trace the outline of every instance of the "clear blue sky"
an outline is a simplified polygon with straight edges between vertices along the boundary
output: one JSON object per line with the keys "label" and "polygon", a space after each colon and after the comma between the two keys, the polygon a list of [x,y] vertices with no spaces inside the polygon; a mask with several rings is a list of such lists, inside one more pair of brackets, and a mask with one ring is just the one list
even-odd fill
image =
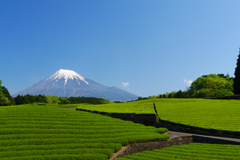
{"label": "clear blue sky", "polygon": [[[221,73],[234,75],[240,44],[240,0],[203,0],[197,1],[187,0],[65,0],[0,0],[0,77],[3,86],[7,87],[11,95],[30,86],[51,75],[60,69],[67,69],[72,70],[89,79],[110,87],[115,86],[139,96],[155,95],[173,91],[184,90],[187,86],[187,81],[194,80],[200,76],[212,73]],[[125,88],[122,83],[130,83]]]}

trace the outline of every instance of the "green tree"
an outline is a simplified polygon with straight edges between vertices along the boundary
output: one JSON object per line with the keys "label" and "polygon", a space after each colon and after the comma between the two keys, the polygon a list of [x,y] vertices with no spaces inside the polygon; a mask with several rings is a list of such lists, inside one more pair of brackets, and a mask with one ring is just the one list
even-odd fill
{"label": "green tree", "polygon": [[58,96],[56,95],[50,96],[52,95],[45,96],[47,97],[47,103],[58,104],[60,101]]}
{"label": "green tree", "polygon": [[170,93],[168,92],[165,93],[165,98],[168,98]]}
{"label": "green tree", "polygon": [[7,98],[12,105],[14,102],[14,100],[10,94],[7,88],[3,86],[1,86],[2,91],[3,95],[3,96]]}
{"label": "green tree", "polygon": [[194,93],[194,97],[199,98],[204,98],[208,97],[208,95],[211,91],[211,89],[201,88],[203,89],[198,90]]}
{"label": "green tree", "polygon": [[190,90],[196,91],[201,89],[202,88],[206,88],[206,77],[200,77],[198,78],[194,81],[192,83],[190,87],[189,86]]}
{"label": "green tree", "polygon": [[234,75],[235,75],[233,87],[234,89],[234,93],[235,95],[240,94],[240,50],[239,53],[236,66]]}
{"label": "green tree", "polygon": [[1,86],[2,82],[2,80],[0,80],[0,106],[7,106],[12,104],[11,99],[12,101],[12,98],[9,93],[7,89],[3,86]]}
{"label": "green tree", "polygon": [[[198,78],[194,81],[193,82],[186,93],[184,93],[184,97],[193,97],[202,98],[212,96],[222,95],[222,96],[231,95],[232,95],[233,89],[233,77],[230,77],[228,73],[226,76],[223,74],[210,74],[208,75],[203,75],[203,76]],[[212,93],[215,92],[216,92],[216,94]],[[224,93],[226,95],[223,95]]]}
{"label": "green tree", "polygon": [[70,101],[66,98],[68,97],[61,97],[59,98],[60,104],[70,104]]}
{"label": "green tree", "polygon": [[60,101],[59,102],[59,97],[57,95],[53,95],[52,98],[52,100],[54,104],[58,104]]}
{"label": "green tree", "polygon": [[142,100],[143,98],[142,97],[138,97],[138,100]]}
{"label": "green tree", "polygon": [[183,98],[183,95],[182,90],[179,90],[174,96],[174,98]]}
{"label": "green tree", "polygon": [[148,99],[152,99],[153,97],[152,96],[148,96]]}
{"label": "green tree", "polygon": [[24,104],[28,104],[31,103],[31,95],[28,94],[24,96]]}
{"label": "green tree", "polygon": [[190,91],[186,90],[182,92],[182,98],[190,98],[191,96],[190,97],[189,92]]}
{"label": "green tree", "polygon": [[174,95],[178,92],[174,91],[173,91],[169,94],[171,94],[171,98],[174,98]]}
{"label": "green tree", "polygon": [[166,98],[166,95],[164,94],[163,93],[162,98]]}
{"label": "green tree", "polygon": [[208,97],[218,97],[228,95],[229,96],[234,95],[234,93],[226,89],[221,89],[223,90],[216,90],[216,92],[211,92],[213,93],[208,94]]}
{"label": "green tree", "polygon": [[207,78],[206,84],[206,88],[211,89],[224,89],[225,87],[226,80],[223,78],[214,77],[212,78],[208,77],[210,78]]}
{"label": "green tree", "polygon": [[230,78],[230,76],[227,72],[226,78]]}
{"label": "green tree", "polygon": [[3,91],[1,86],[2,82],[2,80],[0,80],[0,96],[3,96]]}

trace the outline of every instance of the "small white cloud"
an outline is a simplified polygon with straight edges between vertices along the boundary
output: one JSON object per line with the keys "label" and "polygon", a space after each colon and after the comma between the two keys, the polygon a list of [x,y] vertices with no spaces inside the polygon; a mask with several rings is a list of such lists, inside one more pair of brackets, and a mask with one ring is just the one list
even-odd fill
{"label": "small white cloud", "polygon": [[125,88],[126,86],[129,91],[128,85],[129,87],[129,83],[127,82],[125,83],[124,81],[122,84]]}
{"label": "small white cloud", "polygon": [[126,87],[130,84],[128,83],[122,82],[124,83],[121,84],[125,87]]}
{"label": "small white cloud", "polygon": [[193,81],[192,80],[188,80],[188,82],[185,78],[184,80],[184,84],[185,82],[189,87]]}

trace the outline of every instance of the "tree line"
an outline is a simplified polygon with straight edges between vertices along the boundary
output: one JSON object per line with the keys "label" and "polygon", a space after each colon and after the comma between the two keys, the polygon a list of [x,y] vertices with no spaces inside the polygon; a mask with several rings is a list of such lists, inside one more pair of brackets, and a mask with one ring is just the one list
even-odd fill
{"label": "tree line", "polygon": [[221,74],[211,74],[207,75],[203,75],[199,77],[194,81],[192,83],[190,87],[184,91],[181,90],[177,91],[167,92],[163,94],[158,94],[156,97],[155,95],[147,97],[139,97],[138,100],[146,99],[159,98],[203,98],[212,97],[229,96],[234,95],[234,77],[230,77],[228,73],[227,75]]}
{"label": "tree line", "polygon": [[91,97],[59,97],[56,95],[50,96],[52,95],[46,95],[48,96],[42,95],[32,95],[26,94],[28,95],[18,95],[18,96],[14,98],[16,106],[17,105],[22,104],[39,103],[59,104],[76,104],[81,103],[98,104],[102,104],[109,103],[109,101],[105,99],[101,98]]}

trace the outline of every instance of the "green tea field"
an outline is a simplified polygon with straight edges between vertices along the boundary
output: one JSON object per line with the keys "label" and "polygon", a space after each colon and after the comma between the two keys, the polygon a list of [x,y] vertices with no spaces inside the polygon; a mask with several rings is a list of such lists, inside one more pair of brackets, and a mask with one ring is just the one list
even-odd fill
{"label": "green tea field", "polygon": [[84,109],[94,111],[112,113],[121,113],[150,114],[155,114],[153,106],[155,102],[158,114],[162,120],[170,121],[175,123],[207,129],[214,129],[220,131],[240,132],[240,123],[239,125],[240,117],[240,100],[222,100],[200,99],[179,99],[163,98],[161,99],[154,99],[142,100],[133,102],[121,103],[110,104],[94,105],[79,105],[76,109]]}
{"label": "green tea field", "polygon": [[110,158],[113,153],[117,151],[123,146],[136,142],[159,141],[163,141],[168,139],[170,135],[164,134],[160,134],[167,131],[167,129],[141,125],[131,122],[87,112],[70,110],[65,108],[60,108],[53,105],[32,105],[23,105],[3,107],[0,108],[0,159],[13,160],[56,159],[60,159],[101,160],[106,160]]}

